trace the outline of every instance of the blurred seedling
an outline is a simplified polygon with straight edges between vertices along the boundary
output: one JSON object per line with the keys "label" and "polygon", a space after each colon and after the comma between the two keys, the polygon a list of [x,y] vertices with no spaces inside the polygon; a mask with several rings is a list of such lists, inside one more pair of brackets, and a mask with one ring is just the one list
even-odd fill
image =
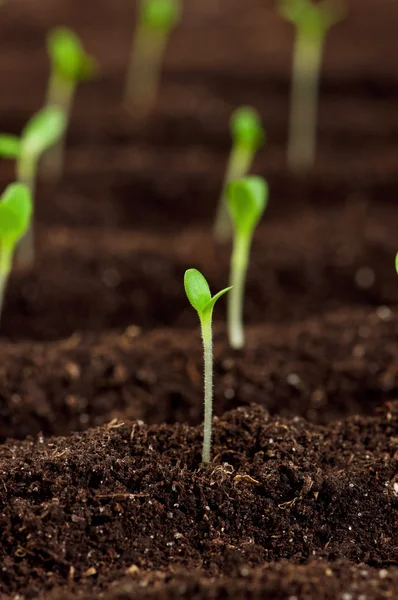
{"label": "blurred seedling", "polygon": [[[78,36],[68,28],[60,27],[50,31],[47,40],[47,47],[51,65],[47,96],[47,106],[56,106],[64,111],[67,125],[69,122],[75,93],[79,82],[93,78],[97,71],[97,64],[94,58],[86,53]],[[61,177],[63,168],[64,146],[64,136],[46,154],[43,160],[43,171],[46,178],[56,181]]]}
{"label": "blurred seedling", "polygon": [[307,171],[312,168],[315,160],[317,115],[321,64],[326,37],[331,27],[343,19],[346,13],[341,0],[323,0],[316,4],[311,0],[279,0],[279,13],[296,27],[296,33],[293,57],[291,97],[288,151],[288,164],[291,169],[299,172]]}
{"label": "blurred seedling", "polygon": [[2,311],[5,291],[12,266],[14,252],[17,244],[28,229],[31,220],[32,212],[32,201],[30,189],[26,185],[19,183],[14,183],[9,185],[0,197],[0,317]]}
{"label": "blurred seedling", "polygon": [[[33,205],[35,196],[36,181],[39,161],[44,152],[60,140],[65,130],[66,121],[64,112],[59,108],[54,106],[42,109],[31,118],[23,129],[20,137],[6,134],[0,134],[0,157],[16,160],[16,173],[18,182],[26,185],[31,193]],[[29,266],[35,261],[33,219],[30,227],[21,241],[17,254],[18,262],[25,267]]]}
{"label": "blurred seedling", "polygon": [[124,101],[125,107],[133,114],[144,117],[150,114],[155,104],[158,92],[161,68],[166,46],[172,31],[180,21],[182,13],[181,0],[139,0],[138,11],[138,21],[132,47],[125,88]]}
{"label": "blurred seedling", "polygon": [[230,121],[230,128],[232,139],[232,148],[228,162],[222,192],[219,201],[214,227],[214,233],[216,240],[222,242],[227,240],[231,237],[232,231],[230,219],[226,203],[226,188],[228,183],[233,180],[242,178],[247,175],[252,165],[256,152],[265,143],[265,132],[258,114],[252,107],[241,107],[234,112]]}
{"label": "blurred seedling", "polygon": [[206,463],[210,463],[212,428],[213,383],[213,351],[212,328],[212,317],[214,306],[218,299],[231,289],[230,287],[224,289],[212,297],[209,286],[204,276],[197,269],[190,269],[185,272],[184,281],[185,291],[189,301],[198,314],[200,322],[204,353],[204,436],[203,443],[202,462]]}
{"label": "blurred seedling", "polygon": [[228,298],[228,332],[230,344],[234,349],[240,349],[244,347],[245,340],[243,322],[243,309],[245,282],[249,261],[250,250],[254,231],[266,208],[268,201],[268,186],[263,178],[255,176],[248,176],[239,180],[230,182],[227,187],[227,204],[234,231],[230,273],[231,292]]}

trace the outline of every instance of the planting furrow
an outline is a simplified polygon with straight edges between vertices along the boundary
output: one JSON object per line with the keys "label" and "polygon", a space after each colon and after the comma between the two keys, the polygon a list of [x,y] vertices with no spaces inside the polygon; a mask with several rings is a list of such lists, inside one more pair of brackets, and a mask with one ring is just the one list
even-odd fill
{"label": "planting furrow", "polygon": [[[66,435],[70,432],[109,422],[116,418],[141,420],[149,424],[165,422],[199,424],[203,418],[202,352],[199,328],[188,330],[158,329],[148,333],[131,324],[123,333],[75,334],[66,340],[51,342],[19,342],[0,345],[0,438],[24,438],[29,435]],[[221,323],[215,327],[215,391],[214,408],[217,416],[234,407],[256,403],[265,407],[273,414],[290,416],[301,415],[314,422],[326,423],[353,414],[367,414],[398,396],[398,368],[396,343],[398,327],[395,315],[384,306],[373,311],[362,309],[343,310],[318,317],[312,317],[292,325],[271,324],[246,328],[247,346],[243,352],[235,352],[228,346],[225,328]]]}
{"label": "planting furrow", "polygon": [[[171,326],[179,328],[196,325],[195,317],[189,310],[183,290],[183,276],[186,268],[195,267],[205,273],[212,289],[228,283],[230,260],[230,246],[215,244],[209,230],[187,229],[174,234],[95,228],[88,229],[42,228],[39,224],[37,228],[38,250],[38,265],[30,272],[14,271],[6,294],[2,332],[7,338],[40,340],[66,338],[78,331],[99,331],[111,328],[125,328],[132,324],[145,328]],[[367,215],[361,212],[325,211],[316,216],[309,210],[267,220],[256,231],[248,274],[245,305],[245,320],[249,323],[291,322],[349,305],[373,308],[398,303],[396,276],[393,267],[397,221],[380,208]],[[224,320],[223,309],[215,314],[216,320]]]}

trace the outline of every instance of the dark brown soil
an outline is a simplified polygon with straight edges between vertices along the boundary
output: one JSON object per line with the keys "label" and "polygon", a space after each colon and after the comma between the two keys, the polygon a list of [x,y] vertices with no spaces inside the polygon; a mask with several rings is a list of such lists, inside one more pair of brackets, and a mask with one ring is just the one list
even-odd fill
{"label": "dark brown soil", "polygon": [[[30,273],[16,273],[11,283],[4,313],[3,333],[13,339],[55,339],[72,335],[77,330],[100,331],[109,328],[124,328],[131,324],[146,328],[168,326],[183,327],[197,325],[197,318],[181,292],[181,283],[185,269],[194,265],[205,272],[213,289],[227,282],[231,248],[215,244],[208,227],[174,232],[122,231],[111,228],[70,229],[48,228],[41,226],[38,233],[40,254],[37,268]],[[348,306],[373,308],[398,301],[394,260],[398,219],[389,207],[374,205],[370,208],[355,202],[348,207],[344,206],[314,210],[310,208],[295,209],[283,218],[276,209],[258,230],[254,243],[247,284],[246,319],[248,323],[291,322]],[[215,320],[224,319],[223,308],[216,308]]]}
{"label": "dark brown soil", "polygon": [[[45,586],[57,586],[69,579],[70,594],[86,577],[91,577],[93,594],[103,589],[129,568],[136,577],[142,572],[182,568],[204,569],[207,576],[222,576],[259,566],[264,562],[285,559],[300,563],[309,559],[347,560],[381,568],[397,564],[398,453],[397,446],[398,405],[390,404],[375,417],[354,417],[325,428],[313,425],[298,417],[288,421],[278,417],[271,419],[263,408],[255,405],[226,413],[215,425],[212,464],[208,467],[200,466],[201,427],[193,428],[181,425],[147,427],[141,422],[113,421],[104,427],[62,438],[21,442],[10,441],[2,446],[0,466],[1,478],[3,592],[26,593],[33,596]],[[398,577],[398,569],[393,569],[392,576]]]}
{"label": "dark brown soil", "polygon": [[[331,33],[327,44],[321,94],[317,164],[310,176],[297,178],[286,170],[286,141],[292,30],[275,13],[273,0],[186,0],[184,20],[168,48],[158,106],[145,123],[122,111],[119,106],[135,11],[130,1],[85,3],[77,0],[10,0],[0,8],[0,72],[5,78],[0,96],[1,131],[17,132],[43,101],[48,70],[44,47],[44,34],[53,24],[74,26],[101,64],[100,77],[79,90],[69,131],[64,179],[54,188],[40,180],[36,210],[38,258],[33,271],[14,270],[8,289],[0,334],[0,599],[135,600],[393,600],[398,597],[398,281],[393,262],[397,248],[398,144],[397,5],[385,0],[347,0],[351,16]],[[268,178],[271,190],[270,205],[254,240],[245,305],[247,347],[234,353],[227,344],[224,301],[215,309],[215,410],[212,464],[200,465],[202,434],[202,352],[198,320],[183,294],[184,269],[200,268],[216,291],[228,282],[230,247],[215,244],[210,232],[229,148],[228,120],[235,106],[250,103],[260,111],[267,129],[267,143],[255,160],[254,171]],[[0,189],[15,178],[13,162],[0,161]]]}
{"label": "dark brown soil", "polygon": [[[199,331],[156,330],[148,334],[131,324],[122,334],[76,334],[60,343],[18,342],[3,347],[1,356],[0,420],[0,438],[23,438],[30,434],[62,435],[119,418],[139,419],[151,424],[183,422],[199,424],[203,417],[202,351]],[[358,310],[339,312],[308,319],[292,326],[275,324],[247,328],[247,348],[243,354],[232,351],[226,342],[224,328],[218,324],[215,328],[215,413],[220,415],[234,407],[255,403],[263,405],[272,413],[291,417],[298,414],[314,422],[327,423],[350,414],[371,414],[375,408],[398,397],[396,345],[398,326],[387,306],[374,311]]]}

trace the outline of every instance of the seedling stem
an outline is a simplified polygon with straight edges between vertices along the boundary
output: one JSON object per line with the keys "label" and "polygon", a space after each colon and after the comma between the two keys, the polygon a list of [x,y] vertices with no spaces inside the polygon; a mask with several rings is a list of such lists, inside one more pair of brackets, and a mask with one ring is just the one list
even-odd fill
{"label": "seedling stem", "polygon": [[291,169],[300,172],[307,171],[312,168],[315,161],[317,116],[318,108],[320,73],[325,41],[330,28],[342,19],[345,12],[339,0],[323,0],[316,4],[311,0],[279,0],[280,14],[296,26],[296,33],[293,56],[290,117],[288,149],[288,163]]}
{"label": "seedling stem", "polygon": [[[35,156],[27,152],[21,152],[20,156],[17,162],[17,179],[19,183],[26,185],[30,192],[33,199],[35,194],[36,186],[37,167],[38,161]],[[34,262],[35,252],[35,233],[34,220],[32,219],[29,226],[18,247],[17,252],[18,262],[23,266],[29,266]]]}
{"label": "seedling stem", "polygon": [[198,313],[200,321],[204,355],[204,432],[202,458],[202,463],[209,463],[211,455],[213,388],[213,353],[212,330],[212,316],[215,303],[219,298],[232,288],[228,287],[212,297],[208,283],[202,274],[195,269],[190,269],[185,272],[184,285],[187,296],[192,306]]}
{"label": "seedling stem", "polygon": [[248,176],[239,180],[229,183],[227,187],[227,204],[234,231],[233,246],[230,271],[230,284],[232,288],[228,298],[228,333],[231,346],[235,349],[240,349],[244,347],[245,341],[243,322],[243,304],[245,284],[253,233],[266,207],[268,199],[268,188],[266,183],[262,178],[254,176]]}
{"label": "seedling stem", "polygon": [[157,97],[162,61],[171,32],[181,18],[181,5],[180,0],[139,0],[138,21],[134,40],[132,45],[124,97],[124,104],[126,109],[142,117],[146,116],[152,111]]}
{"label": "seedling stem", "polygon": [[230,283],[233,288],[228,300],[228,328],[230,344],[234,349],[238,349],[243,348],[244,344],[243,311],[243,306],[244,290],[247,270],[248,266],[251,241],[239,234],[235,234],[231,262]]}
{"label": "seedling stem", "polygon": [[318,107],[320,71],[323,47],[321,43],[312,43],[298,28],[296,36],[293,64],[291,99],[290,129],[288,147],[288,164],[293,170],[300,171],[311,169],[315,161],[317,115]]}
{"label": "seedling stem", "polygon": [[[75,94],[75,86],[70,84],[62,79],[55,71],[50,77],[49,86],[47,96],[47,106],[57,106],[61,108],[65,114],[66,122],[69,123],[70,119],[73,102]],[[43,171],[46,178],[52,181],[57,181],[61,176],[63,170],[65,149],[65,140],[63,136],[60,141],[49,150],[43,158]]]}
{"label": "seedling stem", "polygon": [[[71,30],[61,26],[50,31],[47,41],[47,47],[51,63],[51,67],[47,95],[47,106],[58,106],[64,113],[67,124],[70,120],[72,106],[78,83],[91,78],[96,72],[97,66],[94,58],[86,53],[78,36]],[[56,182],[60,177],[63,169],[65,140],[63,136],[46,154],[43,161],[43,170],[46,177]]]}
{"label": "seedling stem", "polygon": [[2,243],[0,245],[0,317],[1,317],[4,301],[4,296],[8,281],[11,268],[12,260],[12,251],[6,244]]}
{"label": "seedling stem", "polygon": [[212,429],[213,395],[213,353],[212,330],[212,319],[210,314],[210,317],[201,321],[201,330],[204,353],[204,429],[203,452],[202,461],[206,463],[210,462],[210,456]]}

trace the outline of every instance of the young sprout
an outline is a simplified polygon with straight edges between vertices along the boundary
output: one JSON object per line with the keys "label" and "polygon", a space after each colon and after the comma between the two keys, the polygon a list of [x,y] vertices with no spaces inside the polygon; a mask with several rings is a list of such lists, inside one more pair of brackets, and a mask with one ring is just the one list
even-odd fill
{"label": "young sprout", "polygon": [[5,290],[12,265],[13,254],[17,243],[28,229],[32,213],[32,202],[30,190],[26,185],[19,183],[15,183],[8,186],[0,198],[0,316],[2,311]]}
{"label": "young sprout", "polygon": [[[23,130],[20,137],[0,133],[0,157],[16,159],[17,163],[17,176],[18,182],[25,184],[30,190],[34,202],[37,172],[39,160],[45,151],[58,142],[64,133],[66,122],[64,113],[59,107],[46,107],[32,117]],[[34,235],[32,222],[18,249],[18,260],[24,266],[30,266],[34,260]]]}
{"label": "young sprout", "polygon": [[244,345],[243,310],[244,289],[251,244],[254,231],[266,207],[268,200],[268,187],[263,178],[255,176],[249,176],[229,183],[227,187],[227,204],[234,231],[233,249],[231,258],[230,279],[232,290],[228,298],[228,333],[231,346],[235,349],[241,349]]}
{"label": "young sprout", "polygon": [[[57,106],[64,111],[67,123],[69,122],[72,105],[78,82],[92,78],[98,68],[95,59],[86,53],[77,35],[68,28],[60,27],[50,31],[47,40],[47,47],[51,63],[51,70],[47,94],[47,106]],[[62,137],[59,142],[53,146],[44,158],[43,169],[47,177],[56,180],[61,176],[63,165],[64,141]]]}
{"label": "young sprout", "polygon": [[263,144],[265,140],[265,132],[258,114],[252,107],[241,107],[234,112],[230,121],[230,128],[232,139],[232,148],[227,167],[221,196],[220,197],[214,227],[214,232],[215,238],[219,241],[226,241],[231,235],[231,225],[226,203],[225,193],[227,184],[232,180],[239,179],[247,175],[251,167],[256,152]]}
{"label": "young sprout", "polygon": [[212,315],[214,306],[218,299],[231,289],[230,287],[224,289],[212,297],[209,286],[204,276],[197,269],[190,269],[185,272],[184,281],[185,291],[190,302],[193,307],[198,313],[200,321],[204,353],[204,434],[202,460],[205,464],[210,462],[212,426],[213,381],[213,360],[212,337]]}
{"label": "young sprout", "polygon": [[323,0],[316,4],[311,0],[279,0],[279,13],[296,26],[296,35],[293,59],[289,136],[288,149],[288,163],[293,170],[300,171],[308,170],[313,166],[315,158],[317,112],[321,63],[325,40],[330,28],[344,18],[345,14],[341,0]]}
{"label": "young sprout", "polygon": [[397,252],[395,259],[395,266],[397,274],[398,274],[398,254]]}
{"label": "young sprout", "polygon": [[181,0],[139,0],[138,20],[128,71],[125,90],[124,103],[128,110],[144,117],[148,115],[152,110],[156,100],[159,82],[161,65],[166,46],[171,32],[181,19],[182,10],[181,5]]}

